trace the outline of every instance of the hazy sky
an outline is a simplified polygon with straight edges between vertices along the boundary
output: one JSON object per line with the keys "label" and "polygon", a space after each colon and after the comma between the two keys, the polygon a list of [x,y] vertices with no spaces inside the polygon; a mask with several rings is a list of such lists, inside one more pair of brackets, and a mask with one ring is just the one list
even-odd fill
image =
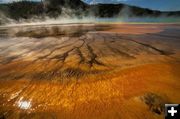
{"label": "hazy sky", "polygon": [[[157,10],[170,11],[175,11],[179,10],[180,12],[180,0],[94,0],[95,1],[98,3],[124,3],[132,5],[139,6],[144,8],[148,8]],[[0,2],[7,2],[18,1],[22,1],[20,0],[0,0]],[[83,0],[86,1],[88,3],[92,3],[93,0],[87,0]],[[39,0],[31,0],[34,1],[41,1]]]}

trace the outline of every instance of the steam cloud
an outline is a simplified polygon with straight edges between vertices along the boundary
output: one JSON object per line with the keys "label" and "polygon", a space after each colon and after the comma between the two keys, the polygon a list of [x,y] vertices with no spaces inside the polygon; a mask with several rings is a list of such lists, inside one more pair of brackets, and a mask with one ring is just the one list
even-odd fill
{"label": "steam cloud", "polygon": [[[39,16],[33,16],[27,19],[25,18],[21,18],[17,20],[16,20],[9,18],[7,14],[5,16],[5,13],[0,10],[0,25],[7,25],[5,24],[12,25],[21,24],[26,25],[45,24],[53,24],[72,23],[87,23],[104,22],[139,22],[168,22],[173,21],[177,22],[180,21],[180,18],[178,17],[168,17],[165,15],[160,16],[156,17],[147,17],[149,16],[141,17],[136,17],[128,6],[124,6],[115,17],[106,18],[102,18],[95,16],[95,12],[93,12],[100,9],[94,8],[96,9],[91,9],[91,11],[88,11],[88,13],[82,9],[83,8],[77,6],[76,9],[72,9],[71,6],[66,3],[64,3],[64,6],[60,5],[53,6],[54,2],[55,4],[57,0],[45,0],[43,4],[44,6],[44,11],[47,12],[48,12],[49,6],[52,7],[49,9],[55,9],[53,7],[60,10],[60,12],[55,12],[52,10],[53,14],[55,14],[56,17],[52,16],[52,14],[50,13],[46,13]],[[71,2],[71,0],[67,0],[70,2]],[[78,1],[80,0],[76,0]]]}

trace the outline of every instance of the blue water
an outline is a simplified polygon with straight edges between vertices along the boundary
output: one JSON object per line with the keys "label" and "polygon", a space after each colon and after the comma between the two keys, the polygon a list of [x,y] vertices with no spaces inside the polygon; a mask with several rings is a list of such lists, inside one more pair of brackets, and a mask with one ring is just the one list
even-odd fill
{"label": "blue water", "polygon": [[146,23],[180,23],[180,17],[153,17],[155,18],[151,17],[147,17],[143,18],[133,17],[135,18],[96,18],[96,21],[99,22],[130,22],[143,23],[141,22]]}

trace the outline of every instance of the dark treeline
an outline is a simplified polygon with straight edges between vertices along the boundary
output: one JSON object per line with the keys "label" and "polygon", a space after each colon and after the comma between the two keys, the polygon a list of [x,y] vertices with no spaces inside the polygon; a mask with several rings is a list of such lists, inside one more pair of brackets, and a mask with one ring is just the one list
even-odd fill
{"label": "dark treeline", "polygon": [[42,3],[36,2],[20,1],[22,2],[15,2],[8,4],[1,4],[0,7],[0,11],[2,11],[7,17],[18,20],[19,18],[23,18],[25,19],[29,18],[33,16],[37,16],[42,15],[42,14],[44,10]]}
{"label": "dark treeline", "polygon": [[17,20],[22,18],[26,19],[30,18],[33,16],[45,16],[56,17],[62,14],[62,12],[67,12],[68,15],[68,10],[71,9],[71,13],[69,13],[69,15],[74,14],[72,15],[80,16],[84,16],[93,15],[96,17],[113,17],[121,15],[122,16],[124,15],[130,17],[136,16],[140,17],[149,16],[157,17],[162,15],[165,16],[180,16],[180,12],[162,12],[154,10],[146,9],[133,6],[131,6],[123,4],[105,4],[89,5],[85,3],[80,0],[46,0],[43,2],[33,2],[27,1],[15,2],[7,4],[0,4],[0,13],[2,13],[8,17]]}

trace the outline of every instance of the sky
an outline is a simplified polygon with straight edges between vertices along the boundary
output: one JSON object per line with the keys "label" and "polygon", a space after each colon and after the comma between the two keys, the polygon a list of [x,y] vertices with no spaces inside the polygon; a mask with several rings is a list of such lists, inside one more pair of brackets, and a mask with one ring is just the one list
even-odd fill
{"label": "sky", "polygon": [[[95,0],[93,1],[96,1],[96,3],[123,3],[137,6],[145,8],[153,9],[154,10],[169,11],[180,11],[180,0]],[[21,1],[19,0],[0,0],[1,3],[4,2]],[[83,1],[87,2],[88,3],[92,3],[93,0],[82,0]],[[34,1],[41,1],[39,0],[31,0]]]}

